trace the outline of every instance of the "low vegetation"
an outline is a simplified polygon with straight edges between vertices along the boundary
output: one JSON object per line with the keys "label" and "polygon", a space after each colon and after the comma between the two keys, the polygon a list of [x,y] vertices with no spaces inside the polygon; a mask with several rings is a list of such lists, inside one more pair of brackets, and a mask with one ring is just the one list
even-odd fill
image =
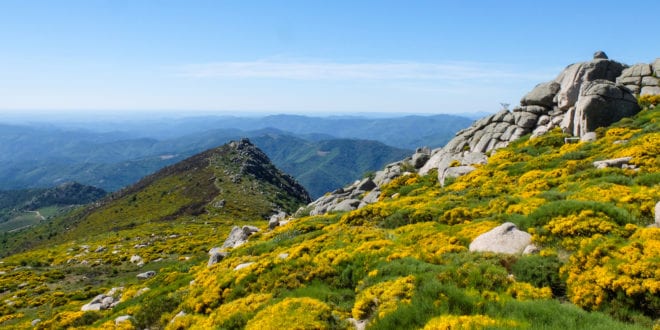
{"label": "low vegetation", "polygon": [[[162,200],[150,195],[167,186],[194,185],[194,181],[163,181],[137,193],[134,206],[130,194],[96,213],[99,220],[73,227],[58,240],[1,259],[0,273],[0,327],[31,328],[31,320],[42,319],[35,328],[95,328],[234,329],[294,328],[337,329],[351,328],[355,322],[365,322],[370,329],[520,328],[529,329],[646,329],[660,326],[660,228],[654,227],[654,206],[660,199],[660,107],[653,107],[598,132],[596,142],[564,144],[564,134],[558,129],[536,139],[525,137],[491,155],[487,164],[440,187],[436,172],[423,177],[413,174],[400,177],[383,189],[379,202],[351,212],[299,218],[269,231],[259,211],[182,213],[165,211],[179,209],[185,194]],[[534,243],[540,247],[539,254],[520,256],[468,252],[472,239],[508,220],[532,234]],[[208,268],[206,251],[222,242],[236,222],[262,228],[246,244],[229,251],[231,255]],[[81,313],[81,305],[114,287],[123,287],[121,302],[113,309]],[[635,168],[594,168],[593,161],[629,156]],[[131,220],[111,231],[98,228],[116,213]],[[155,269],[157,276],[140,281],[135,274]],[[133,320],[115,325],[115,317],[131,314]],[[134,254],[146,261],[144,267],[130,262]]]}

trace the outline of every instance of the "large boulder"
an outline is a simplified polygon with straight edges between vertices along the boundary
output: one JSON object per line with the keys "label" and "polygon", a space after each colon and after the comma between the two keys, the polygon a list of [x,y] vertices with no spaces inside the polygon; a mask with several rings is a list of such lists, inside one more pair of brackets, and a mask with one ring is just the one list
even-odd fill
{"label": "large boulder", "polygon": [[535,105],[549,107],[553,107],[553,100],[555,96],[559,91],[561,86],[556,82],[552,81],[550,82],[542,83],[537,85],[534,89],[524,96],[521,101],[521,105]]}
{"label": "large boulder", "polygon": [[657,202],[655,206],[655,224],[659,226],[660,226],[660,202]]}
{"label": "large boulder", "polygon": [[523,252],[527,246],[531,244],[531,236],[529,233],[519,230],[514,223],[507,222],[475,238],[469,247],[469,250],[475,252],[489,252],[509,254],[519,254]]}
{"label": "large boulder", "polygon": [[561,110],[565,111],[574,106],[578,99],[580,92],[583,83],[600,79],[614,81],[622,72],[624,68],[623,64],[599,57],[591,61],[573,64],[564,69],[555,80],[561,87],[555,97],[554,102]]}
{"label": "large boulder", "polygon": [[571,133],[575,136],[581,136],[588,132],[595,131],[596,128],[608,126],[626,117],[632,116],[639,112],[640,108],[635,98],[627,88],[606,80],[597,80],[586,82],[582,88],[575,110],[572,128],[568,127],[563,128]]}
{"label": "large boulder", "polygon": [[445,180],[448,178],[454,178],[462,176],[467,174],[475,170],[476,168],[470,165],[461,165],[463,166],[450,167],[444,170],[443,172],[438,174],[440,183],[444,188]]}
{"label": "large boulder", "polygon": [[235,248],[240,246],[246,243],[248,239],[248,237],[254,233],[259,231],[258,227],[250,226],[244,226],[242,227],[234,226],[231,231],[229,235],[223,244],[221,248]]}

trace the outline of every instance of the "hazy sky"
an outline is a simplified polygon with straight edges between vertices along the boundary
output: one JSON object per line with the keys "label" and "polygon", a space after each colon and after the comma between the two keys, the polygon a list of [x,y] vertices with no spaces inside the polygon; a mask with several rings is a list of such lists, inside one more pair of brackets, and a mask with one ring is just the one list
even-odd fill
{"label": "hazy sky", "polygon": [[536,84],[554,78],[565,65],[590,59],[594,51],[602,49],[612,58],[625,63],[650,62],[660,55],[656,24],[660,1],[463,1],[313,1],[79,0],[1,0],[0,5],[0,113],[15,110],[78,110],[90,113],[139,110],[212,111],[250,111],[311,113],[368,112],[455,113],[499,110],[499,102],[515,103]]}

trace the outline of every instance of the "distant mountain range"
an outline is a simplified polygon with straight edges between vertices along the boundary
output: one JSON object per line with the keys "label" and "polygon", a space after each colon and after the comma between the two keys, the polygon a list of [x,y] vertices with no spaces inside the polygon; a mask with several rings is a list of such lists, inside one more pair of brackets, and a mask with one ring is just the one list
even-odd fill
{"label": "distant mountain range", "polygon": [[342,186],[369,171],[380,169],[383,165],[410,155],[413,151],[390,145],[427,146],[441,145],[458,130],[469,125],[470,119],[444,115],[424,117],[417,116],[372,119],[360,117],[339,117],[321,118],[285,115],[257,118],[219,117],[181,119],[174,121],[131,123],[121,124],[122,131],[106,131],[111,127],[118,128],[110,123],[98,123],[86,130],[38,125],[24,126],[0,124],[0,187],[5,190],[56,186],[64,182],[74,181],[112,191],[118,190],[159,169],[202,151],[216,147],[234,139],[248,137],[269,156],[274,164],[292,175],[303,184],[314,198]]}

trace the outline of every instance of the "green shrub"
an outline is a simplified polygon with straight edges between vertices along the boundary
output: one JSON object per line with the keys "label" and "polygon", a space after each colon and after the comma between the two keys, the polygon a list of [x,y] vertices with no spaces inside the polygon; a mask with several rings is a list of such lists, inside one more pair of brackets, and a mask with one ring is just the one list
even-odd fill
{"label": "green shrub", "polygon": [[528,255],[520,258],[512,265],[511,270],[517,281],[527,282],[537,287],[550,287],[555,297],[563,297],[566,293],[566,287],[565,283],[561,278],[559,274],[559,269],[562,264],[558,258],[553,256]]}

